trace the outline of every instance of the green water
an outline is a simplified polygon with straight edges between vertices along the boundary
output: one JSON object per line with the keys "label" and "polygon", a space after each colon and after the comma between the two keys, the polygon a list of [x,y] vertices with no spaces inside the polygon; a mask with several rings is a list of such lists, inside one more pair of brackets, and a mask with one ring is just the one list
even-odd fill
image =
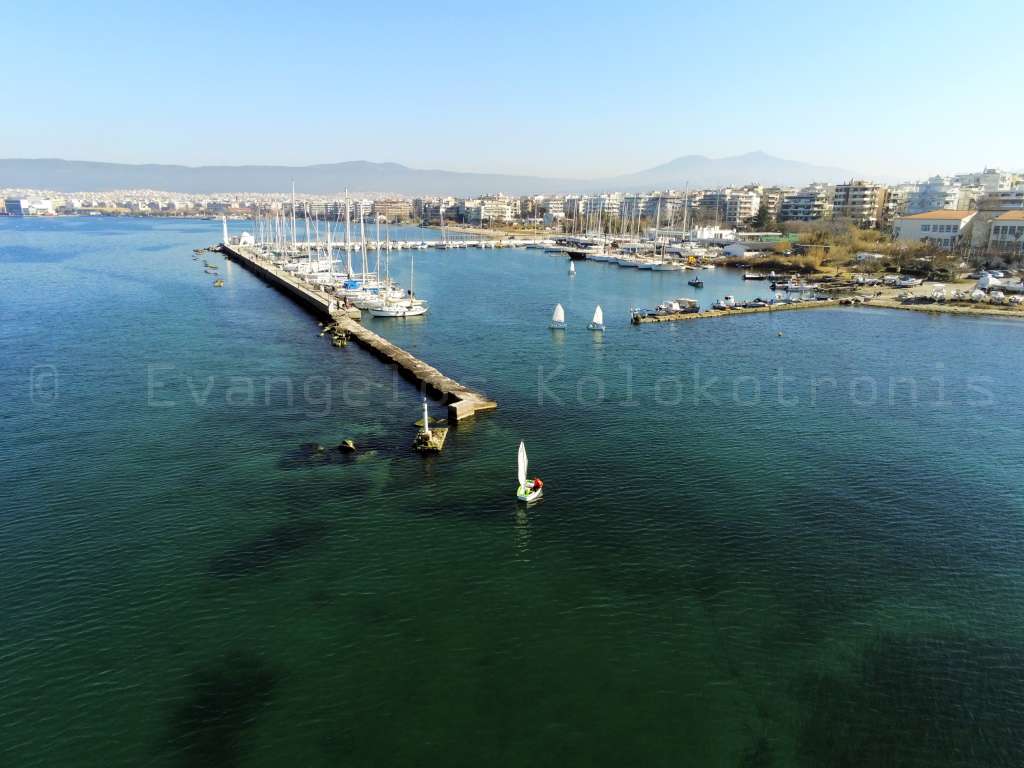
{"label": "green water", "polygon": [[[571,279],[564,260],[535,250],[417,251],[416,286],[432,305],[426,319],[366,323],[448,374],[496,398],[500,410],[457,427],[440,457],[423,461],[408,450],[420,402],[416,389],[354,345],[333,350],[312,318],[242,269],[211,255],[227,285],[217,290],[190,251],[219,239],[218,222],[112,219],[0,220],[0,421],[4,442],[0,512],[0,765],[195,766],[370,765],[1016,766],[1024,763],[1022,386],[1024,324],[857,309],[829,309],[639,327],[627,325],[627,308],[681,295],[752,296],[767,289],[723,271],[706,274],[703,293],[689,288],[682,273],[651,273],[586,262]],[[544,501],[526,510],[514,501],[514,456],[521,438],[546,486]],[[345,437],[361,446],[356,458],[310,455],[304,444],[335,445]],[[546,328],[554,303],[566,305],[570,328],[561,334]],[[602,337],[584,330],[597,302],[609,328]],[[391,272],[406,275],[410,254],[395,254]]]}

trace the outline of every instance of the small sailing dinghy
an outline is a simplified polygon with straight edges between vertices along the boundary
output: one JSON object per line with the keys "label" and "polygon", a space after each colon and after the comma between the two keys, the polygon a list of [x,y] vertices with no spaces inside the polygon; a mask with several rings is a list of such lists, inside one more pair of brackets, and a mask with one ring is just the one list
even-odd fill
{"label": "small sailing dinghy", "polygon": [[588,325],[588,329],[594,331],[605,331],[605,326],[603,322],[603,312],[601,306],[597,304],[593,317],[592,322]]}
{"label": "small sailing dinghy", "polygon": [[565,329],[566,326],[565,321],[565,314],[564,309],[560,303],[555,306],[550,326],[553,329]]}
{"label": "small sailing dinghy", "polygon": [[521,440],[518,451],[518,469],[517,476],[518,482],[517,495],[517,499],[529,503],[538,500],[542,497],[543,491],[543,483],[539,476],[528,482],[526,478],[528,462],[527,455],[524,443]]}
{"label": "small sailing dinghy", "polygon": [[576,272],[574,262],[570,261],[569,271],[569,275],[571,276],[575,276]]}

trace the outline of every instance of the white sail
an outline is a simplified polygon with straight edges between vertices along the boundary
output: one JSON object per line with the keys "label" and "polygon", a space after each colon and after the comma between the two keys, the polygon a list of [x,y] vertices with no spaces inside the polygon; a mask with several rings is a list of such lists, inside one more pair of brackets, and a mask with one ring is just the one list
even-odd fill
{"label": "white sail", "polygon": [[526,451],[524,443],[521,440],[518,451],[518,474],[517,476],[520,487],[526,489],[526,476],[528,463]]}
{"label": "white sail", "polygon": [[563,308],[560,302],[558,305],[557,303],[552,316],[552,322],[557,323],[565,323],[565,313]]}
{"label": "white sail", "polygon": [[575,266],[573,262],[570,262],[570,266],[569,271],[570,274],[574,275],[576,272]]}
{"label": "white sail", "polygon": [[603,325],[603,312],[601,306],[597,305],[594,313],[592,322],[596,325]]}

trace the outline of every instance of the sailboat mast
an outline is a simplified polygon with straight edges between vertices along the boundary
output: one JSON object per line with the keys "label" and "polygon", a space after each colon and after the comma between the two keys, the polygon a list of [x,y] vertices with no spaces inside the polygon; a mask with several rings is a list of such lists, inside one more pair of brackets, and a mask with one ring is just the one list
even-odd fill
{"label": "sailboat mast", "polygon": [[291,228],[292,232],[292,247],[293,251],[297,251],[296,215],[295,183],[293,179],[292,183],[291,198],[292,226]]}
{"label": "sailboat mast", "polygon": [[365,281],[368,271],[368,263],[366,245],[364,221],[362,206],[360,208],[360,236],[362,260],[362,279]]}
{"label": "sailboat mast", "polygon": [[345,196],[345,237],[346,267],[348,276],[351,277],[352,273],[351,246],[350,213],[350,202],[348,190],[346,187]]}

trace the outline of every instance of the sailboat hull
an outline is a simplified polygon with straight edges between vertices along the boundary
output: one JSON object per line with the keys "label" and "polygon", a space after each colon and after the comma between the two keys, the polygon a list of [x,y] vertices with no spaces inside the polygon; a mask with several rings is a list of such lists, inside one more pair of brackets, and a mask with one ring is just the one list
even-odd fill
{"label": "sailboat hull", "polygon": [[517,500],[529,503],[539,500],[543,495],[543,488],[533,491],[525,489],[521,486],[518,486],[517,491]]}

